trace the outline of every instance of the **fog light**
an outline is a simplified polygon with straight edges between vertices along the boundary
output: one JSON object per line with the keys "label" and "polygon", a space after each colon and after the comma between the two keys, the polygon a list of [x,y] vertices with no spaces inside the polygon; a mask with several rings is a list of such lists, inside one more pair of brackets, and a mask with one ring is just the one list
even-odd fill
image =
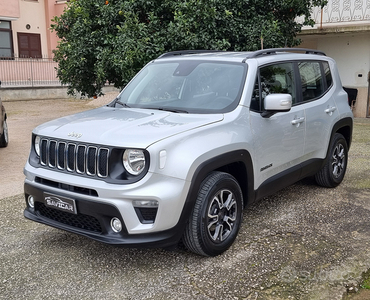
{"label": "fog light", "polygon": [[118,218],[114,217],[115,218],[112,218],[110,223],[111,225],[112,230],[117,233],[119,233],[122,229],[122,223]]}
{"label": "fog light", "polygon": [[35,204],[34,201],[34,197],[31,195],[29,195],[28,198],[28,205],[32,208],[34,208]]}

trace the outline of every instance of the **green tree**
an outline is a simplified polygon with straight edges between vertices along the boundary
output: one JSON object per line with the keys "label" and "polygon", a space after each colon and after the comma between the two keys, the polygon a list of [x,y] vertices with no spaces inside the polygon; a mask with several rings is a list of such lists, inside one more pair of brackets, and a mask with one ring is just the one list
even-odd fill
{"label": "green tree", "polygon": [[295,46],[299,44],[296,34],[301,30],[302,24],[296,23],[295,18],[299,16],[306,16],[305,25],[314,23],[309,17],[312,7],[325,5],[327,1],[321,0],[186,0],[182,1],[166,0],[71,0],[61,17],[54,17],[51,27],[61,39],[54,53],[55,61],[59,62],[58,75],[63,84],[69,85],[69,93],[81,92],[83,96],[100,95],[104,84],[108,82],[119,88],[124,87],[143,65],[157,57],[163,52],[188,49],[207,49],[243,51],[260,49],[262,45],[266,48],[274,47]]}

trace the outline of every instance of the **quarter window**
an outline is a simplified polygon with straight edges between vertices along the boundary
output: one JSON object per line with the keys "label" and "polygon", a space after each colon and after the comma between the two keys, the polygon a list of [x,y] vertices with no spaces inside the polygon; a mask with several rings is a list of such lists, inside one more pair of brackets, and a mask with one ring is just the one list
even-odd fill
{"label": "quarter window", "polygon": [[328,89],[332,84],[332,77],[329,65],[327,62],[323,62],[323,67],[326,81],[326,85]]}
{"label": "quarter window", "polygon": [[312,100],[319,97],[324,94],[325,90],[324,89],[324,84],[323,79],[321,73],[320,62],[314,62],[307,61],[298,63],[299,72],[301,80],[302,90],[302,100],[307,101]]}

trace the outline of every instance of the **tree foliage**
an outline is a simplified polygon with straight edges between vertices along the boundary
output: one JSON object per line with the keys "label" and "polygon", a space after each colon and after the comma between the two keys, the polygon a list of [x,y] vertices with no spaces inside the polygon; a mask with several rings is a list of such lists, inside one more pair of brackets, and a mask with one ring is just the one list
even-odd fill
{"label": "tree foliage", "polygon": [[124,87],[133,76],[148,62],[164,52],[188,49],[207,49],[245,51],[273,47],[295,46],[300,43],[296,36],[302,26],[295,21],[296,16],[306,16],[305,25],[314,23],[309,17],[312,7],[325,5],[326,1],[322,0],[187,0],[180,1],[167,0],[71,0],[61,17],[54,17],[52,27],[61,41],[54,52],[55,60],[59,63],[58,76],[63,84],[68,84],[70,95],[77,91],[86,96],[100,95],[102,88],[107,81],[119,88]]}

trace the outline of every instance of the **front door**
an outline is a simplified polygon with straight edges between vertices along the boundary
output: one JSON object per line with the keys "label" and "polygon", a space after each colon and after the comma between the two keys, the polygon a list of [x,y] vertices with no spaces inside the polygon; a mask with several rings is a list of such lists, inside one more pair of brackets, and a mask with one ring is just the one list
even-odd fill
{"label": "front door", "polygon": [[[273,177],[284,176],[286,170],[294,170],[296,167],[298,172],[299,165],[302,161],[304,153],[305,123],[305,112],[301,105],[296,105],[296,89],[293,63],[280,63],[260,67],[259,74],[254,94],[252,98],[250,119],[251,129],[253,134],[256,163],[254,170],[255,174],[255,190],[263,184]],[[278,113],[268,118],[262,117],[260,113],[263,109],[263,101],[267,94],[282,93],[292,95],[293,105],[292,109],[288,112],[284,112]]]}

